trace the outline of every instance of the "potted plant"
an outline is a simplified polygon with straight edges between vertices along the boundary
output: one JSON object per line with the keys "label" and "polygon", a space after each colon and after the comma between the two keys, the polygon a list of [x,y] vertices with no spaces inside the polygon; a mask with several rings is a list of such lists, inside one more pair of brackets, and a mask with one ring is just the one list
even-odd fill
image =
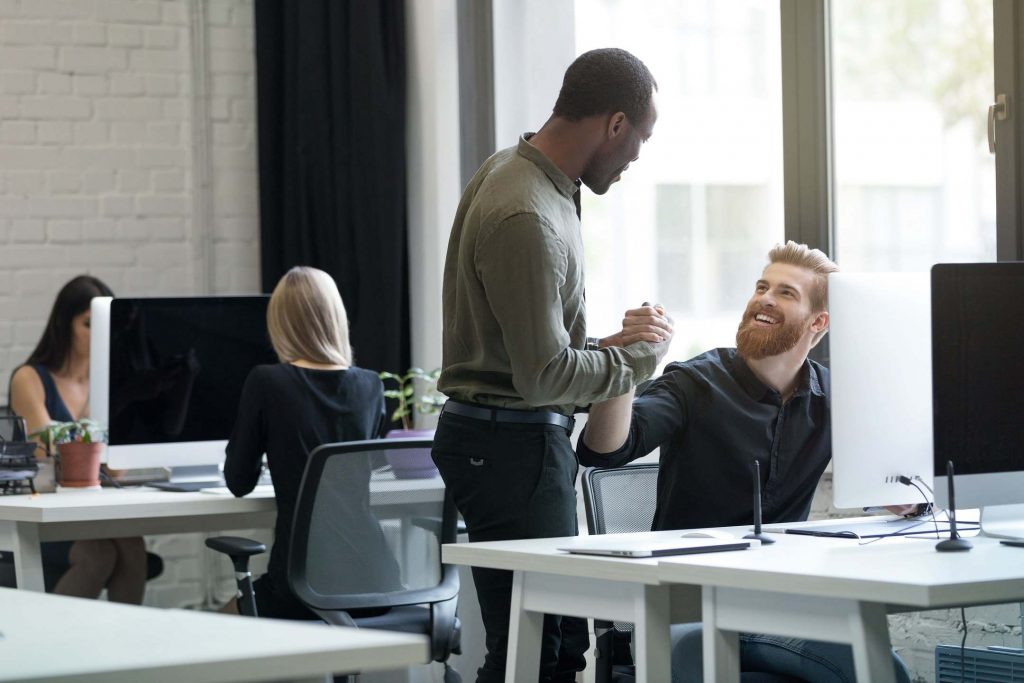
{"label": "potted plant", "polygon": [[[433,436],[434,429],[415,429],[413,423],[415,413],[426,414],[437,413],[447,399],[435,389],[440,372],[439,368],[429,372],[417,367],[412,367],[403,375],[383,371],[379,375],[383,382],[394,382],[395,388],[384,390],[384,397],[398,400],[398,404],[391,416],[391,422],[401,421],[403,428],[390,430],[387,434],[387,438],[427,438]],[[429,450],[404,450],[387,453],[388,461],[396,478],[429,478],[439,474],[431,459]]]}
{"label": "potted plant", "polygon": [[99,487],[100,458],[102,447],[106,440],[106,430],[95,421],[87,418],[82,418],[76,421],[52,423],[35,432],[30,436],[40,439],[48,452],[56,451],[57,481],[61,486],[71,488]]}

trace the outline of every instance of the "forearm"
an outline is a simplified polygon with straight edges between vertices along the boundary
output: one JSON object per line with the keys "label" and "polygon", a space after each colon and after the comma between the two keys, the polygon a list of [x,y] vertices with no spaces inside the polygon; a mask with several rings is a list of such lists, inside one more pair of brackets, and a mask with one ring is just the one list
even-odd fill
{"label": "forearm", "polygon": [[586,429],[583,435],[584,442],[588,448],[596,453],[609,453],[619,450],[624,444],[629,434],[631,419],[632,405],[635,389],[630,389],[627,393],[617,397],[596,403],[591,406]]}

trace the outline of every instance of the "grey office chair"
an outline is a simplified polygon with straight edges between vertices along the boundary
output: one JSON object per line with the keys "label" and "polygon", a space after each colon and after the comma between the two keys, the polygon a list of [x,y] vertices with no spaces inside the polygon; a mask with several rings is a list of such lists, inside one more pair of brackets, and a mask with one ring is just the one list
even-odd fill
{"label": "grey office chair", "polygon": [[[424,634],[430,636],[431,660],[445,663],[445,683],[462,680],[446,661],[452,653],[460,653],[460,624],[456,614],[459,581],[456,567],[440,563],[441,544],[456,542],[457,511],[449,495],[423,497],[423,502],[406,503],[409,480],[399,482],[381,465],[386,451],[431,448],[430,439],[380,439],[322,445],[311,452],[306,466],[293,519],[287,571],[290,589],[300,601],[329,624]],[[241,595],[251,594],[246,558],[260,551],[258,545],[244,539],[220,538],[208,540],[210,546],[233,557]],[[245,611],[255,616],[255,604],[250,602]],[[440,487],[440,479],[434,479],[431,486]]]}
{"label": "grey office chair", "polygon": [[[582,475],[582,489],[589,533],[595,534],[651,531],[656,507],[658,464],[638,464],[612,469],[587,468]],[[633,667],[628,664],[615,664],[621,660],[629,661],[628,646],[633,624],[595,620],[596,654],[595,679],[597,683],[628,683],[634,680]],[[742,683],[803,683],[803,680],[769,673],[743,672],[741,676]]]}

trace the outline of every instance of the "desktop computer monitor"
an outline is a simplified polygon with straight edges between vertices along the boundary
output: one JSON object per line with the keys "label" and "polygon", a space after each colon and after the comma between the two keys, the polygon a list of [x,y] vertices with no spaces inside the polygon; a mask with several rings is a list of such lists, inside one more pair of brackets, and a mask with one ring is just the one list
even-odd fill
{"label": "desktop computer monitor", "polygon": [[898,483],[897,476],[920,477],[925,494],[932,483],[932,436],[930,288],[928,273],[837,273],[829,275],[830,330],[829,334],[834,503],[842,509],[926,502],[923,496],[911,486]]}
{"label": "desktop computer monitor", "polygon": [[932,268],[932,364],[934,395],[934,465],[937,501],[948,507],[946,467],[950,460],[954,463],[955,501],[958,508],[982,507],[981,532],[993,536],[1024,537],[1024,339],[1024,262],[963,264],[938,264]]}
{"label": "desktop computer monitor", "polygon": [[91,415],[109,430],[105,460],[111,468],[177,467],[220,464],[224,457],[224,449],[234,423],[242,387],[250,370],[257,365],[277,362],[266,329],[266,313],[269,297],[263,295],[155,298],[94,298],[91,305],[90,388]]}

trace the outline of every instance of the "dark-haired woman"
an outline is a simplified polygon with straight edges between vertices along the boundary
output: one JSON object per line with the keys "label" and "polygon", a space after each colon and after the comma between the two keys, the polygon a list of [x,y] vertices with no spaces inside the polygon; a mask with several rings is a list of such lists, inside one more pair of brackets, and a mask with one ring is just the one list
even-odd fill
{"label": "dark-haired woman", "polygon": [[[114,294],[99,278],[81,274],[65,284],[57,296],[41,339],[25,364],[15,370],[11,378],[9,400],[14,413],[23,417],[31,433],[50,423],[75,420],[88,415],[90,319],[91,298]],[[43,543],[42,550],[44,569],[67,566],[53,589],[55,593],[78,597],[97,598],[105,587],[111,601],[138,604],[142,602],[147,571],[147,560],[143,538],[129,538],[85,540],[70,542]]]}

